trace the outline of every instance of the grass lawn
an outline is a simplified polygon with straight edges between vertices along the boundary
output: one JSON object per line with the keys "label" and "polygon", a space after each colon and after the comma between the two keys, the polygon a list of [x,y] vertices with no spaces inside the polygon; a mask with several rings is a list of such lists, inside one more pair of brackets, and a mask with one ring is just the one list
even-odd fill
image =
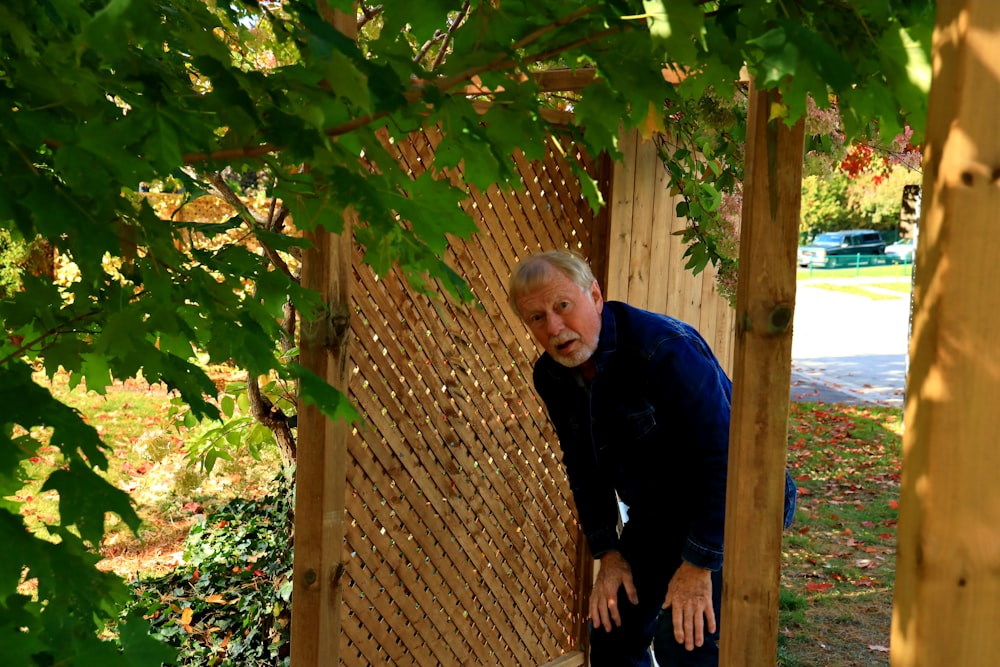
{"label": "grass lawn", "polygon": [[[71,390],[65,377],[57,377],[52,383],[40,375],[35,379],[46,386],[58,398],[80,411],[97,430],[108,447],[109,468],[105,476],[110,482],[131,495],[143,525],[138,538],[114,515],[108,515],[107,531],[101,546],[102,561],[98,566],[130,579],[137,574],[156,574],[168,571],[180,561],[183,540],[197,517],[235,497],[254,499],[267,494],[280,467],[277,455],[257,461],[245,453],[239,453],[230,461],[221,461],[209,475],[192,463],[184,447],[185,429],[176,427],[168,418],[169,396],[163,388],[135,380],[114,384],[104,396],[85,391],[83,384]],[[41,492],[47,473],[63,464],[59,449],[43,444],[37,455],[25,463],[24,470],[28,482],[16,495],[29,528],[45,536],[44,524],[58,522],[58,494],[54,491]],[[48,434],[38,433],[43,442]]]}
{"label": "grass lawn", "polygon": [[891,278],[895,279],[912,276],[913,264],[901,264],[897,265],[888,264],[884,265],[864,266],[855,268],[851,267],[827,269],[823,268],[797,268],[796,280],[804,280],[808,279],[819,280],[834,278]]}
{"label": "grass lawn", "polygon": [[789,427],[789,466],[800,490],[796,520],[784,537],[779,650],[779,665],[786,667],[889,665],[888,651],[895,566],[897,513],[901,458],[902,413],[900,408],[804,403],[792,403]]}
{"label": "grass lawn", "polygon": [[839,269],[799,269],[797,273],[797,281],[805,281],[811,287],[860,296],[875,300],[888,300],[908,297],[912,288],[912,264],[907,265],[886,265]]}
{"label": "grass lawn", "polygon": [[[789,466],[800,490],[796,521],[784,535],[779,628],[779,667],[887,666],[896,540],[895,533],[899,485],[902,415],[898,408],[794,402],[789,425]],[[101,546],[102,566],[127,578],[163,573],[178,564],[183,541],[196,516],[237,497],[256,499],[266,494],[279,467],[277,456],[258,461],[246,456],[221,462],[209,476],[191,465],[184,448],[185,433],[167,422],[168,398],[166,391],[137,382],[116,385],[104,397],[67,387],[64,379],[48,385],[55,394],[78,409],[98,428],[111,448],[109,480],[132,495],[145,526],[139,539],[120,526],[112,525]],[[39,483],[26,486],[18,495],[28,524],[38,529],[59,516],[54,495],[39,492]],[[24,465],[26,474],[40,476],[60,464],[56,449],[43,447],[38,456]]]}

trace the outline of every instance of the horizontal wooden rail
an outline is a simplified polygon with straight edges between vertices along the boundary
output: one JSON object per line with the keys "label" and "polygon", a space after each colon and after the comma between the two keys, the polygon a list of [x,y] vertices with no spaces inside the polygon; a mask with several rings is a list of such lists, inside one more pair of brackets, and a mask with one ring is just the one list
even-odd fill
{"label": "horizontal wooden rail", "polygon": [[563,655],[551,661],[545,663],[538,667],[578,667],[585,664],[585,657],[582,651],[574,651]]}

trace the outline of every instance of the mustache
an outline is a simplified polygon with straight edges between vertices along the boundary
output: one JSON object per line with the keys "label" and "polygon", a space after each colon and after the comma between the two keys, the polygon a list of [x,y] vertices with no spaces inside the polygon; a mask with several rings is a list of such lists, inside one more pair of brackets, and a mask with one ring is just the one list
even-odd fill
{"label": "mustache", "polygon": [[549,338],[550,345],[557,347],[566,343],[577,339],[578,335],[574,332],[567,331]]}

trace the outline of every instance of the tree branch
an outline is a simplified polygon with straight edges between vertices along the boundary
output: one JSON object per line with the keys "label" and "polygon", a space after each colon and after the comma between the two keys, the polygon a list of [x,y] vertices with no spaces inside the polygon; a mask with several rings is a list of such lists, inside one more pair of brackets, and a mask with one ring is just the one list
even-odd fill
{"label": "tree branch", "polygon": [[[30,349],[50,337],[64,333],[72,333],[76,331],[69,326],[81,322],[101,314],[100,310],[92,310],[81,314],[55,326],[40,334],[32,340],[26,343],[22,340],[12,352],[0,359],[0,366],[5,365],[12,361],[21,357]],[[9,335],[12,332],[4,332]]]}
{"label": "tree branch", "polygon": [[464,21],[468,13],[470,6],[470,0],[465,0],[461,9],[458,15],[452,23],[446,34],[436,57],[430,68],[432,72],[442,63],[447,52],[449,44],[454,33]]}
{"label": "tree branch", "polygon": [[[502,58],[486,64],[476,66],[451,76],[429,81],[419,81],[403,95],[407,105],[415,103],[425,96],[428,89],[446,92],[458,84],[471,80],[476,76],[487,72],[516,67],[519,63],[509,58]],[[283,150],[284,146],[263,144],[258,146],[222,150],[210,153],[188,153],[181,158],[187,164],[215,161],[230,161],[258,157]],[[596,7],[587,7],[540,28],[512,45],[512,50],[523,49],[546,34],[596,11]],[[621,31],[623,28],[612,28],[558,47],[553,48],[520,61],[538,62],[550,59],[564,52],[598,40]],[[348,133],[391,115],[391,109],[365,115],[326,130],[324,134],[330,138]]]}
{"label": "tree branch", "polygon": [[[260,227],[270,229],[273,224],[276,199],[272,199],[271,207],[269,215],[266,219],[248,207],[235,193],[219,172],[213,172],[207,176],[207,180],[220,198],[240,212],[241,216],[251,224],[251,230]],[[289,277],[294,277],[287,264],[275,250],[257,236],[257,240],[268,260]],[[282,221],[287,214],[287,210],[283,207]]]}
{"label": "tree branch", "polygon": [[548,51],[537,54],[533,57],[533,61],[537,62],[551,59],[562,53],[614,34],[620,32],[620,28],[610,28],[606,30],[555,48]]}
{"label": "tree branch", "polygon": [[359,32],[368,23],[378,16],[383,10],[383,5],[377,5],[370,8],[366,7],[362,3],[361,8],[363,16],[358,21],[357,28]]}
{"label": "tree branch", "polygon": [[289,417],[267,397],[262,393],[256,376],[248,372],[247,377],[247,392],[251,415],[274,434],[283,462],[287,466],[296,461],[297,446],[291,430]]}
{"label": "tree branch", "polygon": [[440,30],[436,30],[432,38],[426,41],[425,43],[414,57],[413,62],[418,63],[425,57],[427,53],[434,44],[446,38],[447,34]]}

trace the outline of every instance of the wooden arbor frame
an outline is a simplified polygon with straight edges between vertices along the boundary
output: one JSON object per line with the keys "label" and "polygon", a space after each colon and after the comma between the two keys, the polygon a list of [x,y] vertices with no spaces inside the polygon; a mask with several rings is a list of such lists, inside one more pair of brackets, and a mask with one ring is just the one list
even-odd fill
{"label": "wooden arbor frame", "polygon": [[[1000,457],[993,433],[994,398],[1000,390],[1000,355],[994,342],[1000,337],[1000,296],[984,277],[992,275],[996,253],[982,239],[992,237],[991,224],[999,205],[1000,133],[981,103],[1000,99],[1000,75],[991,64],[998,61],[1000,8],[993,0],[939,1],[934,53],[935,75],[927,143],[926,200],[918,260],[915,327],[906,414],[899,572],[893,628],[893,667],[964,665],[987,667],[1000,651],[1000,635],[991,631],[1000,610],[1000,495],[994,480]],[[768,94],[754,92],[752,97],[737,317],[734,413],[726,547],[727,581],[724,592],[725,629],[723,666],[770,667],[775,656],[781,507],[780,488],[772,482],[783,474],[792,316],[794,308],[794,271],[802,129],[766,121]],[[293,656],[294,667],[317,667],[337,662],[338,594],[343,566],[339,562],[343,528],[336,497],[342,496],[337,425],[309,419],[304,408],[300,430],[300,455],[322,463],[318,472],[299,478],[299,502],[317,503],[312,525],[297,526]],[[341,320],[317,323],[303,348],[303,359],[337,386],[345,386]],[[323,234],[306,281],[340,304],[350,258],[344,239]],[[734,519],[747,510],[768,520],[749,533]]]}
{"label": "wooden arbor frame", "polygon": [[[313,406],[302,406],[299,429],[299,468],[296,499],[295,602],[293,609],[292,661],[295,667],[335,664],[339,659],[340,601],[345,568],[341,546],[345,533],[344,504],[347,425],[327,422]],[[304,364],[347,393],[347,339],[351,273],[350,219],[345,220],[343,234],[331,234],[321,229],[312,236],[315,249],[304,257],[303,283],[324,295],[332,316],[304,325],[301,349]],[[648,202],[633,198],[639,188],[614,195],[619,223],[614,236],[629,257],[634,253],[638,264],[635,272],[605,260],[602,270],[609,297],[641,301],[638,305],[649,305],[650,293],[645,291],[642,261],[650,260],[652,249],[633,237],[637,230],[630,222]],[[594,77],[590,72],[562,72],[546,74],[547,84],[564,90],[583,87]],[[584,656],[567,655],[559,664],[582,664]],[[781,494],[774,497],[774,517],[780,517]],[[780,526],[776,524],[772,544],[780,543]],[[778,334],[786,334],[790,346],[790,320]],[[655,158],[645,166],[663,172]],[[626,181],[638,180],[638,175],[626,173]],[[780,391],[787,399],[787,383]],[[783,470],[783,458],[776,464]]]}

